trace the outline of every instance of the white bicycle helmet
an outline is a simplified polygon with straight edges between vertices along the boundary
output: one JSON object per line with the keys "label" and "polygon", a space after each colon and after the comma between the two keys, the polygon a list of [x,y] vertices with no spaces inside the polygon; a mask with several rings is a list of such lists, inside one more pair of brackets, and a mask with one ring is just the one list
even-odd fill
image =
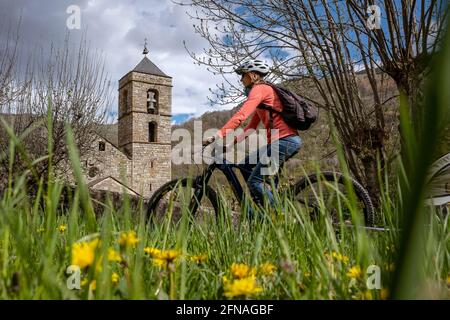
{"label": "white bicycle helmet", "polygon": [[265,76],[266,75],[270,72],[269,65],[263,61],[261,60],[255,60],[251,59],[253,60],[248,60],[246,61],[241,65],[237,68],[235,70],[236,73],[240,75],[252,71],[257,72]]}

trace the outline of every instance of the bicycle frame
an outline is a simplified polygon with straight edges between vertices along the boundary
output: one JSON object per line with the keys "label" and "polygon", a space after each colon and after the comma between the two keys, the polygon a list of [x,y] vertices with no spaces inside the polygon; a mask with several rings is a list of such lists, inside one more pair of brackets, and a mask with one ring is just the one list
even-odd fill
{"label": "bicycle frame", "polygon": [[[203,196],[205,187],[208,183],[213,173],[216,169],[220,170],[225,176],[228,182],[231,186],[234,194],[238,201],[242,203],[244,191],[242,186],[238,179],[236,174],[233,169],[234,168],[240,169],[238,164],[230,163],[225,160],[223,164],[214,163],[208,166],[204,172],[200,175],[195,178],[193,182],[193,187],[195,190],[194,196],[191,202],[189,207],[192,212],[196,212]],[[194,200],[199,199],[196,201]]]}
{"label": "bicycle frame", "polygon": [[[205,186],[208,185],[210,179],[213,173],[216,169],[220,170],[225,176],[228,182],[231,186],[234,194],[239,203],[242,203],[244,196],[244,190],[233,168],[236,168],[240,170],[247,170],[239,165],[241,164],[237,164],[229,162],[225,159],[223,159],[223,163],[214,162],[205,169],[201,175],[197,176],[193,181],[193,188],[195,189],[194,196],[191,201],[189,207],[192,213],[197,211],[198,206],[202,199],[204,192]],[[274,181],[276,186],[278,185],[279,178],[277,173],[274,177]]]}

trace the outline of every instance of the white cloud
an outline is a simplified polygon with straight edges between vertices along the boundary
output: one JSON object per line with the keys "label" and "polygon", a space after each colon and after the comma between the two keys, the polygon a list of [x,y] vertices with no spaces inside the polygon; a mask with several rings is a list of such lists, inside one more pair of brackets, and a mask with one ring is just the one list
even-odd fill
{"label": "white cloud", "polygon": [[[44,47],[50,47],[50,44],[62,41],[67,31],[65,24],[67,18],[66,7],[75,4],[81,7],[81,30],[70,30],[71,39],[76,43],[84,31],[92,48],[104,52],[106,57],[106,67],[115,87],[120,78],[137,65],[142,58],[142,47],[145,37],[149,40],[149,58],[167,74],[173,78],[173,97],[172,110],[174,114],[183,113],[192,113],[198,115],[212,108],[208,104],[209,88],[213,88],[222,80],[220,76],[209,73],[204,66],[195,65],[184,48],[182,41],[186,41],[187,47],[199,53],[208,43],[193,31],[193,21],[184,13],[191,8],[176,5],[169,0],[61,0],[56,3],[52,0],[29,1],[23,0],[0,2],[0,11],[7,12],[13,22],[22,16],[22,40],[29,49],[38,44]],[[113,112],[117,110],[117,98],[109,111]]]}

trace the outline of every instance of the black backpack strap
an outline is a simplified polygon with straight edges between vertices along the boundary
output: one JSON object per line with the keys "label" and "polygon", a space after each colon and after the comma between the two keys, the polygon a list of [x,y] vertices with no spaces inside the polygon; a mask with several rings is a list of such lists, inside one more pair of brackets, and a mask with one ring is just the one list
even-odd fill
{"label": "black backpack strap", "polygon": [[257,108],[270,111],[269,112],[269,138],[271,141],[271,131],[273,128],[273,113],[279,113],[279,112],[275,110],[270,106],[264,104],[260,104]]}
{"label": "black backpack strap", "polygon": [[[256,108],[267,110],[269,111],[269,129],[270,127],[269,134],[269,138],[271,141],[271,131],[273,128],[273,113],[281,114],[282,113],[278,111],[273,109],[271,106],[265,104],[261,104]],[[273,88],[276,93],[275,85],[271,84],[273,83],[265,82],[264,84],[268,85]]]}

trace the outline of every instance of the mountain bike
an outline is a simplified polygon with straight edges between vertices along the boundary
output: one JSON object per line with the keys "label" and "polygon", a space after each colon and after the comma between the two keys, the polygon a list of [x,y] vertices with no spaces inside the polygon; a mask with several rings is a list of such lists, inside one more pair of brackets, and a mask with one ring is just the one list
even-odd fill
{"label": "mountain bike", "polygon": [[[232,208],[232,212],[238,214],[246,211],[253,201],[251,196],[239,180],[237,171],[244,170],[239,164],[232,163],[222,158],[214,157],[214,161],[205,167],[198,176],[175,179],[163,185],[153,194],[148,203],[147,216],[151,219],[161,219],[169,213],[173,216],[180,216],[183,208],[188,210],[191,214],[200,219],[206,215],[217,217],[221,211],[221,202],[227,197],[220,197],[209,183],[214,172],[218,170],[224,175],[232,191],[231,198],[234,197],[235,201],[227,199],[225,204]],[[307,174],[291,185],[284,189],[279,188],[280,175],[281,167],[268,183],[268,187],[280,194],[289,194],[292,198],[293,202],[298,209],[308,212],[312,216],[317,215],[320,211],[329,213],[335,222],[339,218],[346,223],[352,224],[352,205],[355,209],[355,201],[350,201],[351,194],[355,195],[357,212],[362,216],[362,220],[368,228],[374,224],[374,207],[368,193],[360,183],[353,178],[338,172],[326,171],[318,173]],[[204,146],[201,151],[203,156]]]}

